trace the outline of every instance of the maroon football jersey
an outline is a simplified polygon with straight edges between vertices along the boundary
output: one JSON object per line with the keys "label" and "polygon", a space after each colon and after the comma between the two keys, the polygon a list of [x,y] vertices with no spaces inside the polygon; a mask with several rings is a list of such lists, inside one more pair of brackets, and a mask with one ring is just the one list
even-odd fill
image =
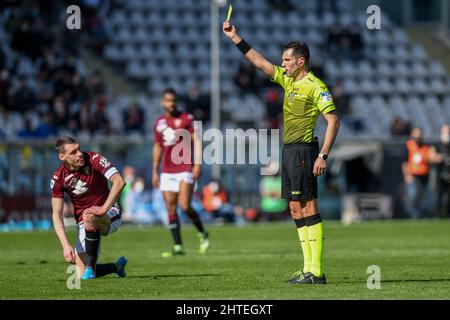
{"label": "maroon football jersey", "polygon": [[[194,131],[194,123],[193,116],[189,113],[181,112],[171,117],[167,117],[164,115],[160,116],[156,121],[154,128],[154,141],[162,146],[162,164],[161,173],[171,173],[190,172],[192,169],[192,164],[193,160],[192,155],[192,143],[189,148],[184,148],[179,152],[175,152],[172,156],[172,152],[175,146],[180,143],[183,139],[179,134],[175,134],[177,129],[186,129],[191,135]],[[189,159],[188,163],[174,163],[174,159],[180,160],[180,158]],[[184,154],[185,149],[189,154]]]}
{"label": "maroon football jersey", "polygon": [[53,175],[51,182],[51,197],[64,198],[64,191],[69,195],[74,206],[75,221],[80,222],[82,219],[82,214],[84,210],[93,206],[102,206],[108,197],[109,191],[108,181],[111,176],[119,171],[104,157],[101,154],[87,151],[83,153],[85,161],[85,165],[76,171],[71,171],[63,162]]}

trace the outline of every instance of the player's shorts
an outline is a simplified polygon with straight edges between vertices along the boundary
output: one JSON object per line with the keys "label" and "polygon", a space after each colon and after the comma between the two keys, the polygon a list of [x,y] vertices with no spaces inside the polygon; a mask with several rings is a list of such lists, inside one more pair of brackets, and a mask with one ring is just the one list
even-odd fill
{"label": "player's shorts", "polygon": [[163,191],[173,192],[178,193],[180,190],[180,183],[182,182],[190,184],[194,184],[195,182],[194,178],[193,177],[192,172],[183,172],[179,173],[161,173],[160,180],[160,190]]}
{"label": "player's shorts", "polygon": [[[112,207],[107,213],[111,221],[109,227],[109,229],[107,235],[109,235],[117,231],[119,228],[121,224],[121,213],[119,209],[115,207]],[[77,227],[78,229],[77,242],[76,246],[75,251],[78,254],[86,252],[85,247],[85,241],[86,233],[84,223],[83,221],[82,221],[78,223]],[[100,251],[100,247],[99,245],[99,249]]]}
{"label": "player's shorts", "polygon": [[319,144],[317,138],[312,143],[296,143],[284,145],[282,153],[282,165],[281,170],[282,186],[281,195],[283,199],[294,201],[316,199],[318,194],[317,181],[317,177],[314,176],[313,171],[314,163],[318,156],[319,152]]}

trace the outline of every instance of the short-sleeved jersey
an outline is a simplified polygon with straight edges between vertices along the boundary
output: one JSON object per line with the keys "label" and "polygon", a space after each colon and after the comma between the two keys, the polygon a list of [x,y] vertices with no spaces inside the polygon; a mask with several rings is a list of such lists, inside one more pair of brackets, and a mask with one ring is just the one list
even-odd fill
{"label": "short-sleeved jersey", "polygon": [[79,222],[82,220],[82,214],[84,210],[93,206],[102,206],[108,197],[109,193],[108,179],[118,171],[111,162],[99,153],[91,152],[82,152],[85,160],[85,165],[77,171],[71,171],[64,162],[60,166],[54,173],[50,184],[52,197],[60,198],[64,198],[64,191],[68,194],[74,206],[74,213],[76,221]]}
{"label": "short-sleeved jersey", "polygon": [[[154,127],[154,142],[159,143],[162,147],[162,164],[161,173],[171,173],[190,172],[192,169],[192,164],[193,160],[192,155],[192,143],[190,148],[181,148],[180,152],[173,152],[175,146],[183,140],[183,135],[177,134],[176,130],[182,129],[187,130],[191,135],[194,131],[194,118],[190,113],[180,112],[170,117],[166,117],[165,115],[160,116],[156,121]],[[189,163],[182,163],[188,161],[181,161],[180,158],[185,159],[190,159]],[[184,155],[184,151],[189,152],[189,154]]]}
{"label": "short-sleeved jersey", "polygon": [[278,66],[274,66],[274,77],[272,81],[282,86],[285,92],[283,105],[284,123],[284,131],[283,138],[284,144],[288,144],[300,142],[312,142],[314,137],[314,132],[317,119],[320,113],[326,114],[336,109],[330,92],[325,84],[310,71],[306,76],[296,82],[295,78],[285,75],[282,67]]}

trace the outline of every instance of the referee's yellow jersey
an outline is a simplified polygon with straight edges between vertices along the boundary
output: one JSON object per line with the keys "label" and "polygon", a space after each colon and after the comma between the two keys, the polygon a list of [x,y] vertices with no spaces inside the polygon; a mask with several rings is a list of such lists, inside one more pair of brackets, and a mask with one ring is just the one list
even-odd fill
{"label": "referee's yellow jersey", "polygon": [[283,138],[284,144],[288,144],[300,142],[312,142],[317,119],[320,113],[326,114],[336,109],[330,92],[325,84],[311,72],[300,80],[295,81],[295,78],[285,75],[282,67],[278,66],[274,66],[274,77],[272,81],[282,86],[285,92],[283,105],[284,123],[284,131]]}

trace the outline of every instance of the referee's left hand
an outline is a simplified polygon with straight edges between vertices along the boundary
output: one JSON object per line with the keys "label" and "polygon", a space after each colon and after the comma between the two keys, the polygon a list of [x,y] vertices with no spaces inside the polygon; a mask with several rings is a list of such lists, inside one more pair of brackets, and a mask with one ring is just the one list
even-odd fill
{"label": "referee's left hand", "polygon": [[313,173],[315,177],[320,176],[324,174],[327,166],[326,161],[327,160],[324,160],[320,157],[318,157],[315,161],[313,171]]}

